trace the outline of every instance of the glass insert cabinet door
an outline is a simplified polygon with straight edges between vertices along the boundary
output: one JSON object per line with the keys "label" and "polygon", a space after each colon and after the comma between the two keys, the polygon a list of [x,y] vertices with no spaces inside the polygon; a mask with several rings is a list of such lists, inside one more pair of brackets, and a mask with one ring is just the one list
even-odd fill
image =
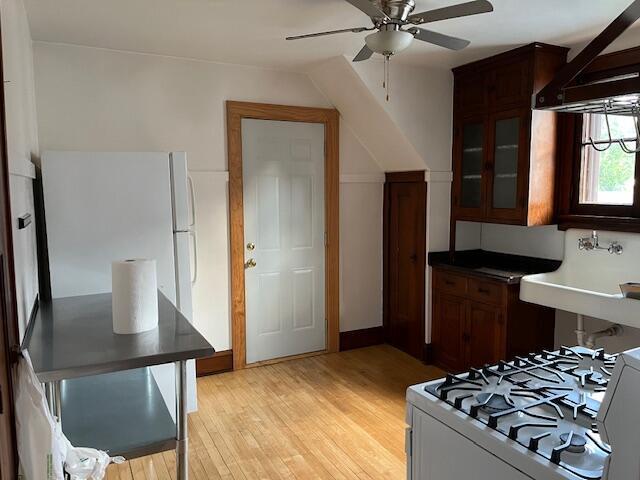
{"label": "glass insert cabinet door", "polygon": [[483,168],[485,148],[485,125],[483,121],[464,123],[462,128],[461,178],[459,206],[463,208],[477,209],[482,207],[483,172]]}
{"label": "glass insert cabinet door", "polygon": [[518,171],[520,152],[520,143],[521,121],[520,116],[511,118],[497,119],[495,123],[493,176],[492,207],[496,209],[517,209],[518,191]]}

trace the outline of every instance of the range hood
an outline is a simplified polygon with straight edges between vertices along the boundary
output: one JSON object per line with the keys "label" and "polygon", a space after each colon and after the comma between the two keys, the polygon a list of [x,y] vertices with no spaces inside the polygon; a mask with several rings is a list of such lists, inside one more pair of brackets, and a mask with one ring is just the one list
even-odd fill
{"label": "range hood", "polygon": [[611,78],[600,79],[591,83],[583,84],[574,84],[576,79],[607,47],[640,18],[640,0],[634,0],[629,7],[589,44],[570,62],[563,67],[549,84],[533,97],[533,109],[582,114],[587,113],[604,113],[622,115],[638,115],[638,109],[640,105],[640,72],[634,72]]}

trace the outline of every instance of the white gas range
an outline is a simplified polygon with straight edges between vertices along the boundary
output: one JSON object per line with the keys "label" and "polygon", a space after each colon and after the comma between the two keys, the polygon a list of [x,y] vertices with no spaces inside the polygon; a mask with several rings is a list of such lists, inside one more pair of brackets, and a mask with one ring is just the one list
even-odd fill
{"label": "white gas range", "polygon": [[480,369],[413,386],[407,390],[407,478],[411,480],[460,480],[468,478],[479,480],[640,480],[640,416],[635,412],[640,401],[640,348],[615,356],[580,347],[564,348],[554,352],[547,351]]}

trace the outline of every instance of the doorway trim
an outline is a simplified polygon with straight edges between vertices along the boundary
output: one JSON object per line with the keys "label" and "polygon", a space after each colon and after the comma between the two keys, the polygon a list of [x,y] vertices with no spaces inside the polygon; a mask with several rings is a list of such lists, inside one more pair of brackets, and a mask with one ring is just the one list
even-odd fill
{"label": "doorway trim", "polygon": [[325,230],[326,234],[325,251],[325,286],[326,352],[337,352],[339,348],[339,114],[337,110],[330,109],[279,105],[232,101],[226,101],[227,125],[227,146],[229,177],[230,261],[231,283],[231,330],[234,369],[246,368],[246,318],[244,252],[243,166],[242,161],[242,134],[241,127],[242,119],[250,119],[315,123],[323,123],[325,128]]}

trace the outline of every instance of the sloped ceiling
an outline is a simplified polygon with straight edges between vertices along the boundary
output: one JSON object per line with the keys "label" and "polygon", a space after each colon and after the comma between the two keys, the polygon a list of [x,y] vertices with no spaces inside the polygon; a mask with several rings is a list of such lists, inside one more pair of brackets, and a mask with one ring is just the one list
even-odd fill
{"label": "sloped ceiling", "polygon": [[356,136],[369,152],[383,171],[419,170],[427,168],[423,159],[393,119],[378,101],[353,68],[350,61],[342,56],[338,56],[310,70],[309,74],[313,82],[329,99],[339,111]]}
{"label": "sloped ceiling", "polygon": [[[304,70],[308,65],[343,54],[352,57],[361,48],[365,34],[349,34],[292,42],[285,41],[284,36],[326,30],[370,25],[368,17],[343,0],[25,0],[34,40],[67,43],[224,62]],[[594,36],[629,4],[630,0],[493,0],[495,13],[445,21],[429,26],[434,30],[472,40],[472,46],[461,52],[451,52],[419,42],[397,57],[397,62],[426,66],[451,67],[520,45],[536,41],[568,45],[578,44]],[[416,0],[418,11],[459,3],[465,0]]]}

